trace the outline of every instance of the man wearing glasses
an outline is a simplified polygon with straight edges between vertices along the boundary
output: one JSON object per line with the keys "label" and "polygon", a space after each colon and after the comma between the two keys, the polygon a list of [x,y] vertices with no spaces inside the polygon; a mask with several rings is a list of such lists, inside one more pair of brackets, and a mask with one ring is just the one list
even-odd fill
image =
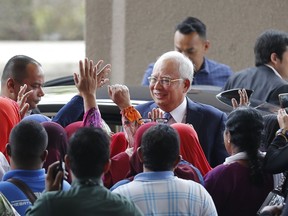
{"label": "man wearing glasses", "polygon": [[149,79],[150,84],[149,86],[151,95],[154,101],[148,102],[135,107],[139,111],[143,118],[147,118],[152,109],[159,108],[166,113],[169,113],[170,117],[168,124],[171,124],[177,122],[188,123],[193,125],[197,133],[204,152],[211,166],[215,167],[217,165],[223,163],[227,155],[223,142],[223,132],[226,119],[226,114],[219,110],[211,106],[206,105],[194,102],[187,97],[186,94],[190,89],[193,78],[193,72],[194,70],[192,62],[182,54],[176,51],[171,51],[163,54],[156,62],[152,73]]}

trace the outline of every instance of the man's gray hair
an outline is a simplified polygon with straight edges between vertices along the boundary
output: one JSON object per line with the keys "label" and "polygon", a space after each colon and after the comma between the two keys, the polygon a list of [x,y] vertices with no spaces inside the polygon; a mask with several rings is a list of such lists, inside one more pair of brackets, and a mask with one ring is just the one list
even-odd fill
{"label": "man's gray hair", "polygon": [[190,82],[190,90],[193,79],[194,72],[194,68],[193,64],[191,60],[181,53],[177,51],[170,51],[161,55],[157,60],[154,66],[154,71],[163,61],[168,60],[173,60],[176,64],[177,62],[181,78],[186,79],[184,80],[188,79]]}

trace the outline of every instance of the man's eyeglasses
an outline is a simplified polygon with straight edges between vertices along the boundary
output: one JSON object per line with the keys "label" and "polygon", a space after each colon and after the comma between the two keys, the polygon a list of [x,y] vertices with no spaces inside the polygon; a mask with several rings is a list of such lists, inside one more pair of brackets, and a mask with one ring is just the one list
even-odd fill
{"label": "man's eyeglasses", "polygon": [[148,77],[148,78],[150,85],[154,85],[159,81],[162,86],[170,86],[171,84],[172,83],[177,81],[184,80],[181,78],[177,79],[165,78],[165,77],[158,79],[155,77],[152,76]]}
{"label": "man's eyeglasses", "polygon": [[156,119],[146,118],[145,119],[143,118],[141,119],[145,125],[145,123],[153,122],[153,121],[157,123],[161,123],[164,124],[168,122],[169,121],[165,118],[154,118]]}

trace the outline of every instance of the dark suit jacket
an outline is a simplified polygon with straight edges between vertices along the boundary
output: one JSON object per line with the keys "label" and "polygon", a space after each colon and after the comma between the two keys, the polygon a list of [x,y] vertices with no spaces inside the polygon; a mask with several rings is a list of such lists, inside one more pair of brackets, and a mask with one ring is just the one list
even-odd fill
{"label": "dark suit jacket", "polygon": [[[225,159],[228,155],[224,145],[223,136],[223,132],[225,128],[225,122],[227,117],[225,113],[211,106],[198,103],[194,102],[187,97],[187,108],[186,123],[192,124],[196,131],[198,135],[200,143],[207,158],[211,166],[214,167],[219,164],[223,163]],[[136,106],[136,108],[141,114],[143,118],[147,118],[149,113],[152,109],[158,106],[152,101]]]}
{"label": "dark suit jacket", "polygon": [[256,100],[260,102],[268,102],[274,104],[279,105],[278,94],[283,93],[288,93],[288,82],[282,79],[276,75],[272,69],[264,65],[256,67],[250,68],[237,72],[232,76],[228,80],[224,87],[224,91],[225,90],[236,88],[244,88],[254,90],[254,91],[250,98]]}

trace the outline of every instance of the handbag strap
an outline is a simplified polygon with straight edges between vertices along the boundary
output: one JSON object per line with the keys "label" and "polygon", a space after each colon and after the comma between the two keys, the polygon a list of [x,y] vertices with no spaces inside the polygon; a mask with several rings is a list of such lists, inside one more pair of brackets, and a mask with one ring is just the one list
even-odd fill
{"label": "handbag strap", "polygon": [[20,189],[27,197],[32,204],[36,201],[37,197],[36,196],[28,186],[22,181],[18,179],[12,178],[11,178],[7,180],[8,182],[12,183]]}

